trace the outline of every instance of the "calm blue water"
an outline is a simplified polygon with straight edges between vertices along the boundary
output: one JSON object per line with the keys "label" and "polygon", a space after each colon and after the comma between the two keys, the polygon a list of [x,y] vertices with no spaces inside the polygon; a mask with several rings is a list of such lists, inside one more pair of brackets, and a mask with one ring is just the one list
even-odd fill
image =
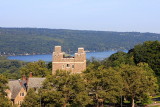
{"label": "calm blue water", "polygon": [[[8,59],[13,60],[19,60],[23,61],[30,62],[41,60],[46,61],[47,62],[52,61],[52,54],[48,54],[44,55],[31,55],[17,56],[9,56]],[[108,57],[114,53],[118,52],[116,51],[106,51],[102,52],[87,52],[86,55],[87,59],[89,59],[93,57],[97,59],[101,60]],[[128,51],[123,51],[126,52]]]}

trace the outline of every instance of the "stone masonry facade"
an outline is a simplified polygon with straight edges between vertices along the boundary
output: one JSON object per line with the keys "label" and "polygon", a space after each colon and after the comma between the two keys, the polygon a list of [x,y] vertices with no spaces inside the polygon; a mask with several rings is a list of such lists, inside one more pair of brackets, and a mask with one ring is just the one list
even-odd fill
{"label": "stone masonry facade", "polygon": [[75,53],[74,57],[70,56],[65,56],[65,53],[61,51],[61,46],[55,46],[55,48],[53,53],[52,68],[52,73],[53,75],[56,71],[57,70],[62,70],[71,71],[71,73],[80,73],[86,69],[86,54],[84,50],[84,48],[78,48],[78,52],[76,53]]}

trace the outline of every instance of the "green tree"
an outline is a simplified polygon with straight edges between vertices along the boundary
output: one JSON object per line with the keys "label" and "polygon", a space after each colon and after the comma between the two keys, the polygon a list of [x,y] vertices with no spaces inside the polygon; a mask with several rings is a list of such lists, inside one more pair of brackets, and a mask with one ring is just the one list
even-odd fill
{"label": "green tree", "polygon": [[96,69],[95,70],[94,64],[89,65],[86,71],[86,75],[85,73],[86,80],[88,83],[88,90],[92,97],[94,101],[96,106],[103,106],[104,102],[109,101],[111,103],[116,103],[117,101],[117,96],[118,98],[121,94],[122,96],[122,80],[119,72],[118,72],[111,68],[107,69],[102,65],[100,66]]}
{"label": "green tree", "polygon": [[53,90],[43,89],[42,88],[40,92],[42,92],[38,94],[42,97],[40,97],[41,99],[41,105],[44,106],[48,106],[59,107],[63,106],[63,105],[65,101],[65,99],[63,97],[63,93],[59,91]]}
{"label": "green tree", "polygon": [[[133,50],[134,60],[137,65],[139,63],[142,62],[148,63],[149,67],[151,67],[155,73],[157,77],[159,86],[160,88],[160,41],[147,41],[142,44],[136,45]],[[160,92],[160,89],[159,90]]]}
{"label": "green tree", "polygon": [[133,58],[131,55],[124,52],[119,51],[119,52],[116,53],[111,55],[110,57],[105,59],[102,61],[104,63],[101,63],[107,67],[118,67],[123,64],[126,64],[135,65]]}
{"label": "green tree", "polygon": [[132,106],[133,107],[135,107],[135,100],[136,100],[140,101],[139,100],[143,101],[144,100],[144,96],[149,96],[153,94],[156,91],[157,87],[157,83],[156,85],[157,80],[153,73],[153,71],[147,67],[147,65],[142,63],[137,66],[130,65],[126,65],[120,66],[122,67],[118,70],[120,71],[121,69],[121,74],[123,81],[123,88],[125,96],[129,98],[130,100],[131,98]]}
{"label": "green tree", "polygon": [[51,70],[52,68],[52,62],[50,62],[47,64],[47,68]]}
{"label": "green tree", "polygon": [[41,61],[41,60],[37,62],[33,62],[29,63],[25,66],[20,69],[21,76],[22,75],[30,76],[29,75],[31,71],[33,74],[33,76],[44,77],[50,74],[51,74],[51,72],[47,67],[47,66],[44,61]]}
{"label": "green tree", "polygon": [[0,75],[0,106],[3,107],[11,107],[11,103],[7,97],[6,98],[7,94],[5,91],[8,89],[7,85],[8,81],[7,78],[5,78],[1,73]]}
{"label": "green tree", "polygon": [[133,51],[134,55],[134,59],[136,64],[141,63],[139,62],[144,62],[148,63],[148,64],[155,72],[157,76],[160,76],[160,41],[147,41],[142,44],[136,45],[134,48],[134,53]]}
{"label": "green tree", "polygon": [[0,95],[6,95],[6,94],[5,90],[8,89],[7,85],[8,81],[6,77],[4,77],[1,73],[0,76]]}
{"label": "green tree", "polygon": [[25,97],[25,98],[21,106],[24,107],[40,107],[41,101],[40,100],[40,96],[36,93],[34,89],[29,89],[26,96]]}
{"label": "green tree", "polygon": [[2,57],[3,58],[0,58],[1,59],[3,60],[0,60],[0,73],[4,75],[9,79],[17,79],[21,77],[20,74],[19,70],[20,68],[21,67],[25,65],[26,63],[21,61],[13,60],[8,60]]}
{"label": "green tree", "polygon": [[0,96],[0,107],[12,107],[11,104],[10,100],[5,96],[1,95]]}
{"label": "green tree", "polygon": [[[72,105],[80,106],[84,106],[90,103],[91,101],[90,97],[89,97],[87,92],[86,91],[86,84],[84,80],[80,74],[75,74],[73,75],[69,73],[71,72],[65,71],[56,71],[55,75],[49,76],[45,81],[43,85],[43,90],[44,90],[42,94],[42,102],[46,107],[46,105],[51,106],[62,106],[66,107],[68,105],[74,106]],[[50,97],[45,97],[48,96]]]}
{"label": "green tree", "polygon": [[6,60],[7,58],[8,57],[2,56],[0,56],[0,60]]}

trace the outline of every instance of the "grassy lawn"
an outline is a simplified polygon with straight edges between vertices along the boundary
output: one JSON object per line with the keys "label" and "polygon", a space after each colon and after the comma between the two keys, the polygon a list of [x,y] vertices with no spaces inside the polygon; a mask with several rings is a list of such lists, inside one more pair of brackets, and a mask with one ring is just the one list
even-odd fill
{"label": "grassy lawn", "polygon": [[160,107],[160,105],[155,105],[153,106],[147,106],[150,107]]}
{"label": "grassy lawn", "polygon": [[151,98],[160,98],[160,95],[156,95],[158,96],[154,96]]}

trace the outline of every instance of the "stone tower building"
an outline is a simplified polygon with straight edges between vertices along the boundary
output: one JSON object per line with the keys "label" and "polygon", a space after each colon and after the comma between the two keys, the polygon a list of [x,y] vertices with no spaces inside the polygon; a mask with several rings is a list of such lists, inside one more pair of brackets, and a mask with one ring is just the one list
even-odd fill
{"label": "stone tower building", "polygon": [[52,74],[54,74],[56,70],[62,70],[71,71],[71,73],[80,73],[86,69],[86,54],[84,50],[84,48],[78,48],[78,52],[76,53],[75,53],[74,57],[70,56],[65,56],[65,53],[61,51],[61,46],[55,46],[54,52],[53,53],[52,68]]}

